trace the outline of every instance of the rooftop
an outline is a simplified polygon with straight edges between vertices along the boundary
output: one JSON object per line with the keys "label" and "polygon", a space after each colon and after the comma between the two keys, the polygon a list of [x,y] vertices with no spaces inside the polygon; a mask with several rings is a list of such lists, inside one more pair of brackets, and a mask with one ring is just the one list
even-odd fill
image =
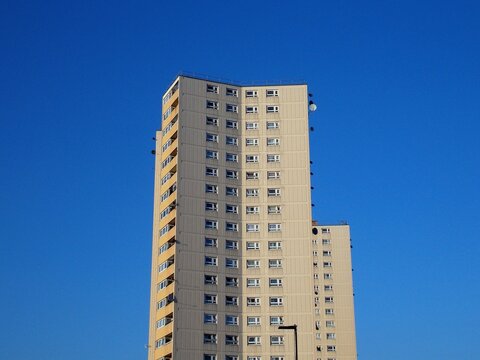
{"label": "rooftop", "polygon": [[176,75],[175,80],[179,77],[183,77],[206,81],[209,81],[222,84],[241,87],[254,86],[278,86],[305,85],[307,84],[305,80],[269,80],[247,81],[240,81],[224,78],[211,76],[195,72],[191,72],[181,71]]}

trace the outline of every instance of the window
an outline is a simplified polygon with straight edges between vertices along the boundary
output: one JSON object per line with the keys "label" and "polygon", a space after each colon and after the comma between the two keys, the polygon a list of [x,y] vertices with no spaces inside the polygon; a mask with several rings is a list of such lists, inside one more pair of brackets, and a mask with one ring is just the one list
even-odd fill
{"label": "window", "polygon": [[209,275],[205,274],[204,277],[204,284],[211,285],[217,285],[218,283],[218,277],[215,275]]}
{"label": "window", "polygon": [[279,356],[273,355],[275,356],[271,356],[270,359],[271,360],[284,360],[284,357],[283,356]]}
{"label": "window", "polygon": [[278,113],[279,111],[279,106],[273,105],[267,105],[266,108],[266,112],[269,113]]}
{"label": "window", "polygon": [[215,334],[204,334],[204,344],[216,344],[217,342],[217,335]]}
{"label": "window", "polygon": [[247,223],[246,226],[246,231],[249,232],[259,232],[259,224],[249,223]]}
{"label": "window", "polygon": [[257,130],[258,128],[258,122],[246,122],[246,130]]}
{"label": "window", "polygon": [[217,315],[215,314],[204,313],[204,323],[207,324],[217,324]]}
{"label": "window", "polygon": [[234,187],[226,187],[226,195],[229,196],[238,196],[238,189]]}
{"label": "window", "polygon": [[170,333],[169,335],[168,335],[157,340],[156,340],[155,344],[155,348],[158,348],[167,344],[172,341],[172,337]]}
{"label": "window", "polygon": [[283,286],[283,282],[282,279],[278,278],[270,278],[269,281],[269,286],[272,287],[281,287]]}
{"label": "window", "polygon": [[276,146],[280,145],[280,139],[278,138],[267,138],[267,146]]}
{"label": "window", "polygon": [[327,280],[331,280],[333,279],[333,275],[330,273],[324,273],[324,279]]}
{"label": "window", "polygon": [[259,268],[260,266],[260,260],[254,259],[248,259],[250,260],[246,260],[246,267],[249,268]]}
{"label": "window", "polygon": [[169,294],[169,295],[158,302],[157,303],[157,310],[161,309],[161,308],[165,307],[174,301],[174,297],[173,294]]}
{"label": "window", "polygon": [[233,96],[238,97],[238,90],[233,88],[226,88],[226,96]]}
{"label": "window", "polygon": [[336,350],[336,346],[334,345],[328,345],[327,348],[327,352],[335,352]]}
{"label": "window", "polygon": [[226,112],[232,112],[237,113],[238,111],[238,106],[233,104],[226,104]]}
{"label": "window", "polygon": [[212,229],[217,230],[218,228],[218,221],[214,220],[210,220],[206,219],[205,222],[205,229]]}
{"label": "window", "polygon": [[211,294],[204,294],[204,304],[217,304],[217,295]]}
{"label": "window", "polygon": [[218,142],[218,136],[217,134],[207,133],[206,134],[206,141],[209,142]]}
{"label": "window", "polygon": [[316,250],[312,252],[312,254],[314,257],[318,256],[318,250],[317,252]]}
{"label": "window", "polygon": [[208,266],[217,266],[218,262],[218,261],[217,257],[209,256],[205,256],[205,259],[204,264]]}
{"label": "window", "polygon": [[259,207],[257,206],[246,206],[246,214],[259,214]]}
{"label": "window", "polygon": [[226,240],[225,247],[228,250],[238,250],[238,241],[234,240]]}
{"label": "window", "polygon": [[173,283],[173,279],[171,279],[170,277],[163,280],[159,283],[157,285],[157,292],[162,290],[166,288],[171,284]]}
{"label": "window", "polygon": [[207,116],[206,119],[206,125],[214,126],[218,126],[218,118],[212,117]]}
{"label": "window", "polygon": [[205,210],[208,211],[217,211],[218,209],[218,204],[214,202],[205,202]]}
{"label": "window", "polygon": [[260,279],[256,278],[247,278],[247,287],[259,287],[260,285]]}
{"label": "window", "polygon": [[330,229],[328,228],[321,228],[321,233],[324,234],[328,234],[330,233]]}
{"label": "window", "polygon": [[327,333],[326,336],[327,340],[334,340],[336,338],[335,333]]}
{"label": "window", "polygon": [[249,250],[258,250],[260,249],[259,242],[246,242],[246,249]]}
{"label": "window", "polygon": [[259,173],[257,172],[246,172],[246,179],[249,180],[255,180],[259,179]]}
{"label": "window", "polygon": [[171,315],[167,315],[167,317],[164,317],[156,322],[156,329],[161,328],[167,325],[173,321],[173,314],[169,314]]}
{"label": "window", "polygon": [[323,256],[328,257],[332,256],[332,255],[331,251],[323,251],[322,254]]}
{"label": "window", "polygon": [[280,162],[280,155],[276,154],[267,154],[267,162],[271,163],[274,162]]}
{"label": "window", "polygon": [[282,260],[280,259],[269,259],[269,268],[282,268]]}
{"label": "window", "polygon": [[268,131],[269,130],[278,129],[279,127],[279,122],[267,122],[266,126]]}
{"label": "window", "polygon": [[168,224],[167,225],[163,227],[160,231],[160,237],[164,235],[170,231],[173,227],[172,225]]}
{"label": "window", "polygon": [[239,286],[239,282],[238,278],[234,277],[226,277],[226,286],[229,287],[237,287]]}
{"label": "window", "polygon": [[176,191],[176,183],[174,183],[167,191],[162,194],[161,198],[161,202],[162,202],[169,198],[168,197]]}
{"label": "window", "polygon": [[247,345],[261,345],[261,337],[259,336],[247,336]]}
{"label": "window", "polygon": [[[225,360],[239,360],[239,357],[236,355],[225,355]],[[235,344],[235,345],[239,345],[237,344],[239,343]]]}
{"label": "window", "polygon": [[238,162],[238,155],[236,154],[227,153],[225,157],[225,160],[229,161]]}
{"label": "window", "polygon": [[239,324],[239,320],[238,316],[234,315],[226,315],[225,318],[225,325],[236,326],[240,325]]}
{"label": "window", "polygon": [[271,250],[280,250],[281,248],[281,242],[279,241],[269,241],[268,244],[268,249]]}
{"label": "window", "polygon": [[230,136],[226,136],[226,145],[234,145],[234,146],[238,145],[238,139],[235,137]]}
{"label": "window", "polygon": [[158,266],[158,271],[159,273],[164,271],[169,267],[174,264],[174,257],[172,256],[166,261],[162,263]]}
{"label": "window", "polygon": [[206,103],[206,108],[209,109],[213,109],[217,110],[219,109],[219,105],[217,101],[207,100]]}
{"label": "window", "polygon": [[171,137],[170,139],[168,139],[166,143],[162,146],[162,152],[165,152],[170,146],[173,143],[174,139],[173,141]]}
{"label": "window", "polygon": [[228,306],[238,306],[238,297],[236,296],[226,296],[225,299],[225,305]]}
{"label": "window", "polygon": [[217,356],[214,354],[204,354],[203,360],[217,360]]}
{"label": "window", "polygon": [[334,328],[335,326],[335,322],[332,320],[327,320],[326,323],[326,327],[330,328]]}
{"label": "window", "polygon": [[238,129],[238,122],[233,120],[226,120],[226,128],[229,129]]}
{"label": "window", "polygon": [[218,169],[216,168],[206,167],[205,174],[207,176],[218,176]]}
{"label": "window", "polygon": [[210,184],[206,184],[205,187],[205,192],[208,193],[218,194],[218,186],[216,185]]}
{"label": "window", "polygon": [[171,105],[165,112],[163,115],[163,120],[166,120],[170,115],[173,111],[174,109]]}
{"label": "window", "polygon": [[238,268],[238,259],[230,258],[226,258],[226,265],[225,263],[226,268]]}
{"label": "window", "polygon": [[246,108],[245,109],[247,114],[258,113],[258,107],[256,106],[246,106]]}
{"label": "window", "polygon": [[238,171],[234,170],[231,170],[227,169],[226,172],[226,178],[229,179],[238,179]]}
{"label": "window", "polygon": [[166,183],[166,182],[175,174],[170,172],[168,173],[161,179],[161,183],[162,185]]}
{"label": "window", "polygon": [[249,163],[258,163],[259,159],[259,156],[257,155],[246,155],[246,162]]}
{"label": "window", "polygon": [[269,223],[268,226],[268,231],[271,232],[280,232],[281,230],[281,224],[277,223]]}
{"label": "window", "polygon": [[267,179],[280,179],[280,172],[278,171],[268,171],[267,174]]}
{"label": "window", "polygon": [[226,231],[238,231],[238,224],[236,223],[226,222]]}
{"label": "window", "polygon": [[283,345],[284,343],[284,337],[282,336],[270,336],[270,344],[273,345]]}
{"label": "window", "polygon": [[332,262],[323,262],[323,267],[326,268],[331,268],[332,266]]}
{"label": "window", "polygon": [[205,247],[217,247],[217,239],[215,238],[210,238],[206,237],[204,241]]}
{"label": "window", "polygon": [[238,214],[238,206],[236,205],[230,204],[226,204],[226,210],[225,208],[226,213],[229,213]]}
{"label": "window", "polygon": [[259,326],[261,323],[260,317],[256,316],[248,316],[247,319],[247,325],[250,326]]}
{"label": "window", "polygon": [[159,255],[165,252],[171,247],[173,246],[175,242],[175,238],[174,238],[169,241],[163,244],[159,249]]}
{"label": "window", "polygon": [[[173,127],[177,121],[178,116],[176,116],[173,120],[169,122],[167,126],[162,130],[162,135],[165,136]],[[166,112],[168,112],[167,117],[171,112],[172,109],[171,108]]]}
{"label": "window", "polygon": [[[235,335],[225,335],[225,344],[228,345],[239,345],[239,337]],[[234,358],[238,360],[238,357],[236,356],[230,356],[230,359]],[[227,360],[227,355],[226,358]]]}
{"label": "window", "polygon": [[267,190],[267,194],[270,198],[271,195],[271,197],[276,196],[280,196],[281,194],[281,192],[279,188],[268,188]]}
{"label": "window", "polygon": [[258,91],[256,90],[246,90],[245,95],[247,98],[250,97],[257,97],[258,95]]}
{"label": "window", "polygon": [[330,245],[331,243],[330,239],[322,239],[322,245]]}
{"label": "window", "polygon": [[334,315],[334,309],[328,308],[329,309],[325,309],[325,314],[328,315]]}
{"label": "window", "polygon": [[259,297],[247,297],[247,306],[260,306],[260,304],[261,302]]}
{"label": "window", "polygon": [[168,215],[171,211],[172,210],[174,209],[174,203],[173,206],[169,206],[164,209],[160,214],[160,219],[162,219]]}
{"label": "window", "polygon": [[280,214],[281,212],[281,207],[278,205],[271,205],[269,206],[268,207],[268,214]]}
{"label": "window", "polygon": [[334,302],[334,298],[332,297],[325,297],[325,303],[332,303]]}
{"label": "window", "polygon": [[283,298],[281,297],[270,297],[269,302],[270,306],[283,306]]}
{"label": "window", "polygon": [[280,92],[276,89],[267,89],[266,92],[266,96],[269,97],[277,97],[279,93]]}
{"label": "window", "polygon": [[206,92],[207,91],[209,93],[217,93],[218,95],[219,91],[219,87],[217,85],[207,84]]}
{"label": "window", "polygon": [[262,356],[247,356],[247,360],[262,360],[261,357]]}
{"label": "window", "polygon": [[284,323],[284,319],[283,316],[270,316],[270,325],[276,326],[278,325],[282,325]]}
{"label": "window", "polygon": [[246,146],[258,146],[259,142],[260,141],[256,138],[246,138]]}
{"label": "window", "polygon": [[208,150],[206,150],[206,158],[209,159],[213,159],[218,160],[218,151]]}
{"label": "window", "polygon": [[161,168],[162,166],[162,169],[166,167],[175,157],[173,156],[168,156],[162,163]]}
{"label": "window", "polygon": [[259,195],[259,189],[255,188],[247,188],[246,191],[246,196],[249,197],[258,197]]}

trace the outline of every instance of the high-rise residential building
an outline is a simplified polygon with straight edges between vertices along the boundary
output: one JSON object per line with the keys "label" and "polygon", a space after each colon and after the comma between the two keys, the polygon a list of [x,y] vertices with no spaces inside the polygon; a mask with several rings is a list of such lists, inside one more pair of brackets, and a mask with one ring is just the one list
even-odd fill
{"label": "high-rise residential building", "polygon": [[[306,84],[243,86],[180,75],[163,95],[162,130],[157,132],[149,340],[149,360],[294,360],[297,337],[298,359],[351,360],[356,358],[349,226],[345,225],[327,226],[312,224],[309,145],[308,96]],[[296,331],[280,328],[296,324]]]}

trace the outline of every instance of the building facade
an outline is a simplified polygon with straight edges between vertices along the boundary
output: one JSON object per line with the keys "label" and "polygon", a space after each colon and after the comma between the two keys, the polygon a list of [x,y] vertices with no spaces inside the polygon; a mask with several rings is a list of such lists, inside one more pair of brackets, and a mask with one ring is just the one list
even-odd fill
{"label": "building facade", "polygon": [[280,360],[293,359],[295,346],[293,333],[278,328],[283,325],[297,324],[299,359],[356,359],[349,230],[348,226],[312,226],[311,211],[308,109],[308,94],[306,84],[270,86],[239,86],[184,76],[179,76],[163,96],[162,130],[157,132],[156,150],[151,301],[149,337],[149,360]]}

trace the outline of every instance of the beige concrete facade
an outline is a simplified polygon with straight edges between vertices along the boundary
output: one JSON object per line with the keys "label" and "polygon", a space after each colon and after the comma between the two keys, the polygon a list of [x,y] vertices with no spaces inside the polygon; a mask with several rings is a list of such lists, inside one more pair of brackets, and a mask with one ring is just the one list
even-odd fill
{"label": "beige concrete facade", "polygon": [[[294,359],[294,339],[292,331],[278,330],[279,325],[298,324],[299,359],[356,359],[349,235],[348,226],[329,226],[330,243],[321,245],[322,238],[312,234],[308,132],[308,97],[306,85],[258,86],[239,86],[180,76],[163,96],[162,130],[157,133],[152,260],[152,275],[149,341],[149,360],[279,360]],[[323,279],[323,246],[327,250],[333,279]],[[321,313],[333,306],[334,314]]]}

